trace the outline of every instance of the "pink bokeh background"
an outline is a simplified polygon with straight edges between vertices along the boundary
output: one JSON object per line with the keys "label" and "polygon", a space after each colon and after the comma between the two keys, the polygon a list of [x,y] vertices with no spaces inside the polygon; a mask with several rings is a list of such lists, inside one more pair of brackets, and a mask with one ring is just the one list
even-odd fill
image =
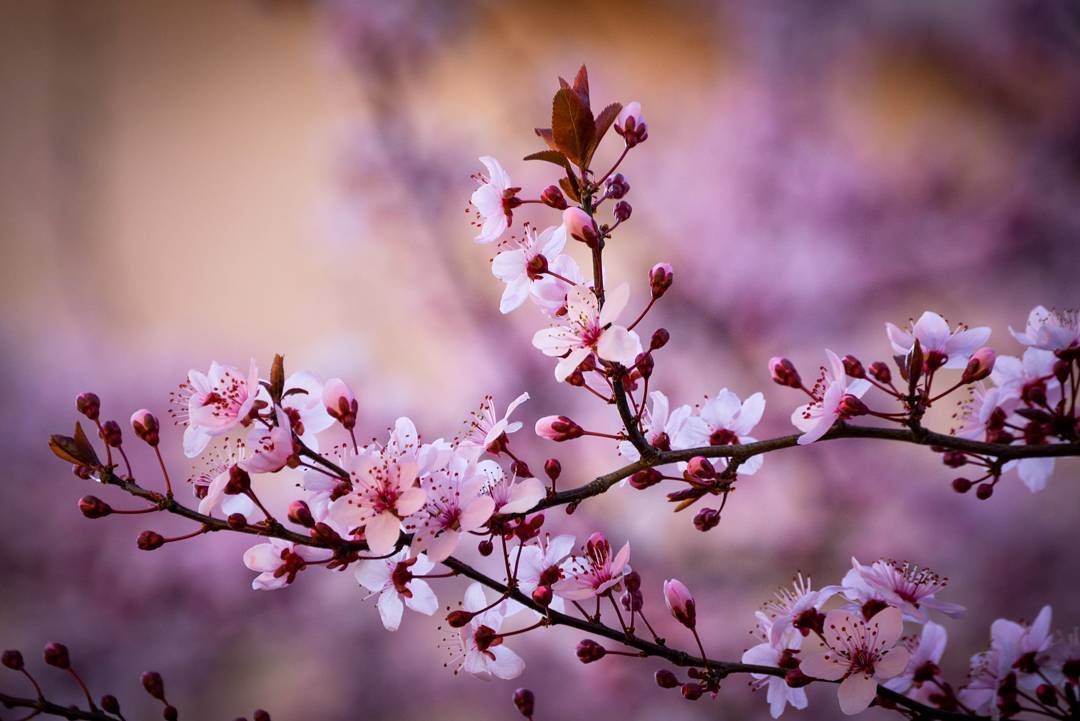
{"label": "pink bokeh background", "polygon": [[[609,277],[630,281],[643,302],[648,268],[660,259],[675,266],[676,285],[646,324],[668,327],[673,342],[659,354],[654,385],[681,404],[728,387],[743,396],[762,389],[769,404],[758,437],[787,433],[796,395],[770,384],[765,361],[783,353],[811,376],[827,347],[872,361],[889,357],[883,326],[934,308],[953,321],[992,326],[999,353],[1019,353],[1006,328],[1022,324],[1031,306],[1077,307],[1080,260],[1080,22],[1066,2],[751,3],[301,2],[53,2],[0,4],[0,205],[4,476],[0,491],[0,643],[34,655],[47,640],[64,640],[96,693],[115,692],[135,717],[157,715],[136,682],[141,669],[159,669],[183,718],[228,719],[263,705],[278,719],[513,719],[510,693],[521,684],[538,693],[538,719],[768,718],[764,699],[733,677],[718,699],[688,703],[652,684],[653,660],[611,659],[583,668],[572,656],[577,634],[555,629],[516,642],[530,666],[521,681],[486,683],[450,674],[435,621],[409,615],[398,633],[388,634],[350,575],[308,571],[289,590],[255,594],[240,559],[245,539],[207,537],[144,554],[133,543],[142,528],[178,533],[189,527],[166,518],[85,520],[75,504],[90,488],[50,456],[47,435],[71,430],[78,391],[100,393],[106,415],[122,421],[139,405],[165,415],[168,395],[190,367],[284,354],[290,367],[349,379],[360,398],[364,436],[378,435],[399,415],[411,415],[427,438],[452,435],[486,392],[504,403],[527,389],[523,421],[559,411],[595,428],[614,429],[614,413],[551,379],[552,363],[529,346],[543,319],[528,309],[500,317],[490,249],[474,246],[464,210],[481,154],[495,154],[529,192],[552,181],[548,166],[517,161],[539,147],[531,128],[545,124],[555,79],[589,63],[594,98],[642,102],[651,138],[625,162],[634,216],[610,247]],[[703,637],[715,657],[736,659],[749,644],[754,609],[799,569],[823,583],[839,581],[853,554],[864,562],[886,556],[927,564],[952,580],[944,597],[970,607],[965,619],[950,622],[945,668],[958,681],[995,617],[1031,618],[1048,601],[1059,627],[1072,628],[1080,611],[1075,548],[1080,506],[1077,462],[1061,462],[1047,491],[1034,496],[1011,478],[985,504],[949,490],[953,473],[926,449],[846,441],[769,455],[761,472],[741,482],[717,530],[699,534],[687,513],[672,515],[661,490],[617,489],[568,516],[548,513],[550,529],[631,541],[651,612],[674,641],[679,629],[663,618],[660,583],[677,575],[698,595]],[[621,463],[613,448],[599,440],[554,447],[524,432],[514,440],[534,469],[557,454],[572,486]],[[835,700],[814,688],[806,719],[836,718]],[[191,472],[172,427],[164,433],[174,477]],[[152,456],[131,444],[137,470],[152,478]],[[289,480],[274,478],[264,491],[279,504]],[[457,603],[464,583],[440,587],[443,604]],[[63,679],[46,676],[59,697],[78,700]],[[954,407],[945,404],[931,421],[947,429]]]}

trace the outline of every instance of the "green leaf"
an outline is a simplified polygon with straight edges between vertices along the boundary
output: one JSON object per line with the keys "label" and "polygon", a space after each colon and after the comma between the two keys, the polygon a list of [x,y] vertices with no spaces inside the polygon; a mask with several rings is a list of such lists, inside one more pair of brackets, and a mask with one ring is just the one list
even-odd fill
{"label": "green leaf", "polygon": [[569,87],[558,90],[553,100],[552,123],[552,133],[555,146],[574,163],[580,167],[584,167],[587,154],[595,134],[595,124],[591,113],[579,94]]}

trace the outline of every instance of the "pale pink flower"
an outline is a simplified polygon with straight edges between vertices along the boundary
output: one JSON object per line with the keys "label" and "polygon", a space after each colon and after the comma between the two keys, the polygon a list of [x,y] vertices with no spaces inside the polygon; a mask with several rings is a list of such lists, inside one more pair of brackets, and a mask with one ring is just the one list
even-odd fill
{"label": "pale pink flower", "polygon": [[460,644],[452,661],[459,662],[458,670],[463,670],[485,680],[495,677],[506,680],[516,678],[525,670],[525,664],[521,657],[507,647],[497,635],[503,623],[505,602],[484,611],[480,611],[489,605],[482,586],[478,583],[473,583],[467,589],[464,598],[463,609],[469,612],[480,612],[460,631]]}
{"label": "pale pink flower", "polygon": [[797,441],[799,445],[807,445],[819,439],[828,432],[837,421],[846,417],[845,398],[850,395],[857,399],[862,397],[870,387],[870,383],[865,379],[851,379],[847,376],[841,359],[831,350],[825,349],[830,363],[823,371],[822,376],[815,388],[819,394],[819,400],[798,407],[791,416],[792,423],[804,433]]}
{"label": "pale pink flower", "polygon": [[571,289],[568,295],[568,312],[560,325],[538,331],[533,338],[533,345],[547,355],[553,357],[564,356],[555,367],[556,381],[563,382],[590,354],[595,353],[600,359],[631,367],[642,349],[640,340],[636,333],[614,324],[629,300],[629,286],[623,283],[610,293],[602,310],[595,294],[589,289],[578,286]]}
{"label": "pale pink flower", "polygon": [[[758,611],[757,615],[759,635],[765,640],[744,652],[741,659],[742,663],[773,667],[780,666],[784,657],[799,649],[803,638],[794,628],[788,627],[784,632],[776,633],[774,624],[762,613]],[[779,718],[788,704],[797,709],[805,709],[809,703],[804,689],[790,687],[784,677],[755,673],[751,673],[754,688],[767,688],[766,698],[772,719]]]}
{"label": "pale pink flower", "polygon": [[282,407],[277,407],[275,411],[276,417],[276,425],[270,428],[260,425],[254,426],[247,436],[247,446],[251,451],[238,465],[244,470],[250,473],[270,473],[283,469],[294,452],[293,435],[289,414]]}
{"label": "pale pink flower", "polygon": [[243,441],[237,440],[212,451],[206,458],[206,465],[192,476],[193,491],[200,500],[198,507],[199,513],[210,516],[220,506],[224,517],[237,513],[247,517],[257,508],[248,496],[243,494],[227,495],[224,492],[229,480],[230,469],[244,460],[247,454],[247,448]]}
{"label": "pale pink flower", "polygon": [[247,377],[234,367],[212,362],[208,373],[190,370],[186,381],[174,396],[174,401],[178,406],[175,416],[187,425],[183,440],[185,455],[190,458],[197,456],[204,450],[212,438],[226,434],[247,419],[260,390],[257,366],[252,359]]}
{"label": "pale pink flower", "polygon": [[1053,352],[1063,351],[1080,346],[1080,314],[1076,311],[1051,311],[1040,305],[1030,312],[1024,332],[1016,332],[1010,325],[1010,332],[1016,340],[1026,346]]}
{"label": "pale pink flower", "polygon": [[495,510],[495,500],[483,492],[485,476],[478,472],[475,459],[467,452],[454,454],[446,466],[435,469],[420,481],[426,497],[424,503],[406,523],[406,529],[413,534],[413,549],[426,551],[431,560],[441,562],[450,556],[456,548],[462,535],[481,529]]}
{"label": "pale pink flower", "polygon": [[813,630],[820,610],[824,604],[839,592],[842,587],[831,585],[813,591],[811,579],[799,573],[794,577],[792,588],[780,588],[774,594],[774,598],[766,602],[762,608],[763,615],[769,622],[770,636],[769,641],[775,645],[792,627],[805,637]]}
{"label": "pale pink flower", "polygon": [[694,629],[696,625],[696,603],[689,589],[679,579],[670,579],[663,582],[663,592],[666,605],[674,618],[689,629]]}
{"label": "pale pink flower", "polygon": [[323,386],[322,401],[327,414],[334,420],[340,421],[346,428],[350,429],[355,425],[358,408],[358,401],[349,386],[340,378],[334,378],[327,381]]}
{"label": "pale pink flower", "polygon": [[[757,440],[749,434],[761,419],[765,408],[765,399],[760,392],[754,393],[742,402],[734,392],[724,388],[711,398],[707,398],[696,415],[688,419],[683,427],[680,443],[682,447],[691,448],[700,446],[751,443]],[[758,471],[763,464],[764,456],[760,454],[749,458],[738,468],[741,474],[750,475]]]}
{"label": "pale pink flower", "polygon": [[928,621],[930,611],[937,611],[951,617],[957,617],[965,611],[963,606],[938,600],[935,595],[945,588],[948,580],[929,569],[905,562],[880,560],[870,565],[862,565],[853,557],[851,570],[847,572],[842,582],[842,593],[857,609],[872,601],[882,602],[900,609],[906,619],[920,623]]}
{"label": "pale pink flower", "polygon": [[556,317],[560,311],[567,306],[567,295],[572,287],[588,287],[589,285],[576,261],[569,255],[564,254],[556,257],[549,265],[549,270],[560,277],[548,274],[533,282],[531,286],[531,298],[544,314],[550,317]]}
{"label": "pale pink flower", "polygon": [[477,472],[483,480],[482,492],[490,496],[494,502],[494,513],[509,514],[526,513],[547,495],[547,489],[540,479],[533,477],[520,478],[515,475],[507,475],[499,464],[491,460],[484,460],[477,465]]}
{"label": "pale pink flower", "polygon": [[[1055,355],[1050,351],[1029,346],[1021,358],[1010,356],[999,357],[990,378],[999,386],[989,393],[997,392],[1000,406],[1009,414],[1008,420],[1017,425],[1023,425],[1028,422],[1021,417],[1013,414],[1020,403],[1025,389],[1040,383],[1045,389],[1046,403],[1051,407],[1057,406],[1062,397],[1062,385],[1054,375]],[[1021,480],[1031,493],[1036,493],[1044,489],[1055,468],[1055,458],[1029,458],[1010,461],[1002,467],[1005,472],[1016,471]],[[1050,437],[1047,442],[1055,442]]]}
{"label": "pale pink flower", "polygon": [[260,574],[252,581],[252,589],[257,590],[276,590],[292,583],[299,572],[310,562],[326,561],[334,554],[331,550],[296,544],[272,537],[268,542],[251,547],[244,553],[243,560],[246,567]]}
{"label": "pale pink flower", "polygon": [[899,609],[890,607],[878,612],[867,622],[862,616],[843,610],[832,610],[826,616],[823,636],[828,647],[824,651],[805,657],[799,667],[807,676],[828,681],[842,680],[838,690],[838,697],[842,713],[849,715],[860,713],[867,708],[876,696],[878,683],[898,675],[906,668],[910,655],[906,648],[897,645],[903,630],[903,615]]}
{"label": "pale pink flower", "polygon": [[477,243],[485,244],[497,241],[508,228],[512,218],[512,210],[515,205],[515,194],[518,188],[513,187],[509,176],[495,158],[483,155],[480,160],[488,171],[488,177],[477,176],[481,186],[472,194],[470,202],[476,209],[483,222],[481,229],[475,239]]}
{"label": "pale pink flower", "polygon": [[[658,390],[649,393],[649,403],[643,415],[643,435],[651,446],[664,450],[688,448],[691,444],[686,444],[684,431],[692,416],[693,410],[689,405],[683,405],[671,411],[669,401],[666,395]],[[618,453],[631,462],[640,459],[640,453],[630,441],[621,441],[618,446]]]}
{"label": "pale pink flower", "polygon": [[468,421],[464,436],[458,440],[458,445],[479,448],[494,453],[501,452],[501,444],[505,442],[507,436],[520,430],[524,424],[517,421],[511,422],[510,417],[515,410],[530,398],[527,392],[518,396],[507,408],[502,417],[498,416],[492,396],[486,396],[472,418]]}
{"label": "pale pink flower", "polygon": [[631,571],[629,564],[630,546],[629,541],[613,556],[607,539],[601,533],[593,533],[585,544],[584,555],[573,557],[564,569],[567,576],[553,585],[553,591],[567,600],[581,601],[603,594],[620,586],[623,577]]}
{"label": "pale pink flower", "polygon": [[383,626],[390,631],[396,631],[400,626],[405,606],[417,612],[431,617],[438,609],[438,600],[430,585],[420,577],[434,569],[434,564],[422,553],[409,559],[409,548],[403,548],[393,556],[383,559],[373,559],[359,562],[355,574],[356,581],[371,592],[371,596],[380,595],[377,604]]}
{"label": "pale pink flower", "polygon": [[895,353],[902,355],[910,353],[917,338],[924,356],[934,353],[944,357],[943,368],[964,369],[971,356],[976,350],[985,345],[991,334],[991,329],[987,327],[968,328],[962,324],[953,331],[941,316],[931,311],[925,311],[909,330],[904,330],[891,323],[886,323],[886,332]]}
{"label": "pale pink flower", "polygon": [[1017,667],[1017,662],[1026,656],[1037,665],[1046,664],[1053,641],[1051,629],[1052,611],[1050,606],[1044,606],[1031,626],[999,618],[991,625],[991,647],[989,651],[979,653],[972,656],[968,683],[958,693],[958,699],[976,713],[998,716],[997,694],[1000,683],[1011,674],[1016,673],[1018,687],[1031,691],[1044,681],[1037,675],[1025,672]]}
{"label": "pale pink flower", "polygon": [[945,628],[931,621],[927,621],[917,642],[908,644],[911,655],[906,668],[902,674],[886,681],[883,685],[891,690],[908,695],[923,703],[929,703],[931,695],[941,692],[939,687],[926,681],[939,676],[939,664],[943,655],[947,641],[947,633]]}
{"label": "pale pink flower", "polygon": [[[528,596],[540,586],[553,587],[564,578],[567,559],[575,544],[575,538],[571,535],[561,535],[553,537],[541,536],[533,543],[513,548],[510,552],[510,567],[517,570],[517,578],[518,586],[522,593]],[[561,595],[555,593],[549,606],[554,611],[561,612],[565,611],[565,601]],[[513,613],[526,607],[514,602],[510,604]]]}
{"label": "pale pink flower", "polygon": [[566,230],[564,226],[555,226],[547,228],[538,235],[532,225],[526,225],[524,238],[510,240],[510,248],[502,251],[492,261],[492,274],[506,284],[500,303],[500,312],[504,314],[509,313],[519,307],[529,296],[534,284],[546,276],[551,264],[562,252],[566,243]]}
{"label": "pale pink flower", "polygon": [[323,400],[324,386],[311,372],[301,371],[288,376],[284,384],[284,394],[281,403],[293,420],[294,429],[302,442],[314,451],[319,451],[317,435],[334,424],[334,419],[328,412]]}

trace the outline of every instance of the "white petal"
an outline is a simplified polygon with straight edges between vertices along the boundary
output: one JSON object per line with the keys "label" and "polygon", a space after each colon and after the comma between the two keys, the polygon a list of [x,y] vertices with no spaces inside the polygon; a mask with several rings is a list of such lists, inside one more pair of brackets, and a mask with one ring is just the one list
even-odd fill
{"label": "white petal", "polygon": [[602,359],[618,363],[628,367],[632,365],[642,351],[640,339],[636,333],[621,326],[612,326],[603,332],[597,344],[597,355]]}
{"label": "white petal", "polygon": [[405,600],[406,605],[412,610],[429,616],[433,615],[438,609],[438,599],[428,583],[420,579],[415,579],[407,585],[413,596]]}
{"label": "white petal", "polygon": [[630,287],[626,282],[618,286],[606,294],[605,303],[599,314],[599,321],[601,326],[614,323],[625,308],[628,302],[630,294]]}
{"label": "white petal", "polygon": [[388,631],[395,631],[399,628],[403,613],[403,605],[401,600],[396,591],[391,588],[383,592],[380,596],[377,604],[381,619],[384,626]]}
{"label": "white petal", "polygon": [[399,537],[400,525],[399,519],[390,512],[382,512],[369,519],[365,526],[365,535],[369,547],[373,554],[380,555],[387,553],[393,549]]}

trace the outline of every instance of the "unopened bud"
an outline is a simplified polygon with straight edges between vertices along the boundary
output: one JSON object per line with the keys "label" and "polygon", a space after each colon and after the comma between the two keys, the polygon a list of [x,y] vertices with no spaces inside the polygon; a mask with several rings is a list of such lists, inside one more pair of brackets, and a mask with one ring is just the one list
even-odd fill
{"label": "unopened bud", "polygon": [[540,196],[540,200],[546,205],[558,210],[564,210],[568,208],[566,199],[561,189],[555,185],[549,185],[543,191]]}
{"label": "unopened bud", "polygon": [[870,364],[868,372],[870,376],[880,383],[885,384],[891,383],[892,378],[890,369],[883,361],[875,361]]}
{"label": "unopened bud", "polygon": [[852,355],[848,354],[843,357],[842,362],[846,375],[852,378],[860,379],[865,378],[866,372],[860,360]]}
{"label": "unopened bud", "polygon": [[769,367],[772,379],[778,385],[795,388],[802,388],[802,383],[801,378],[792,362],[786,358],[778,357],[772,357],[769,362]]}
{"label": "unopened bud", "polygon": [[494,547],[493,542],[489,539],[483,539],[478,544],[478,552],[485,557],[489,556],[493,553]]}
{"label": "unopened bud", "polygon": [[561,462],[554,458],[550,458],[545,461],[544,466],[545,473],[549,478],[553,482],[557,480],[561,474],[562,471]]}
{"label": "unopened bud", "polygon": [[112,511],[111,507],[104,501],[92,495],[87,495],[80,499],[78,503],[79,509],[84,516],[89,519],[98,519],[110,515]]}
{"label": "unopened bud", "polygon": [[149,445],[155,447],[159,444],[160,436],[159,432],[160,428],[159,420],[146,408],[135,411],[131,416],[130,421],[135,435]]}
{"label": "unopened bud", "polygon": [[715,468],[709,460],[702,456],[695,456],[688,462],[686,473],[698,480],[710,480],[716,477],[716,472]]}
{"label": "unopened bud", "polygon": [[611,199],[618,200],[624,197],[630,191],[630,185],[622,173],[616,173],[607,180],[606,197]]}
{"label": "unopened bud", "polygon": [[654,468],[645,468],[634,473],[629,480],[629,484],[634,488],[638,490],[643,490],[659,483],[663,480],[662,473]]}
{"label": "unopened bud", "polygon": [[257,709],[253,715],[253,721],[271,721],[271,717],[269,713],[262,709]]}
{"label": "unopened bud", "polygon": [[951,468],[958,468],[967,464],[967,454],[961,451],[950,450],[943,453],[942,460],[945,465]]}
{"label": "unopened bud", "polygon": [[543,607],[547,607],[553,599],[554,594],[552,588],[546,585],[538,585],[531,595],[534,602]]}
{"label": "unopened bud", "polygon": [[616,219],[620,222],[626,222],[632,215],[633,210],[630,203],[624,200],[619,200],[614,207],[613,212]]}
{"label": "unopened bud", "polygon": [[670,340],[670,333],[664,328],[658,328],[653,334],[650,341],[650,350],[653,351],[663,348]]}
{"label": "unopened bud", "polygon": [[104,442],[111,447],[116,448],[122,446],[122,433],[121,428],[117,422],[113,420],[109,420],[104,423],[101,433],[101,436]]}
{"label": "unopened bud", "polygon": [[987,482],[979,484],[976,490],[976,497],[980,500],[987,500],[993,495],[994,487],[992,483]]}
{"label": "unopened bud", "polygon": [[67,647],[60,643],[53,642],[46,645],[43,654],[45,663],[54,667],[65,670],[70,668],[70,657]]}
{"label": "unopened bud", "polygon": [[244,529],[247,525],[247,520],[245,515],[241,513],[232,513],[227,517],[226,522],[230,529],[235,530],[239,530]]}
{"label": "unopened bud", "polygon": [[358,410],[358,403],[353,393],[347,384],[339,378],[334,378],[327,381],[323,387],[322,401],[329,415],[340,423],[348,430],[352,430],[356,425]]}
{"label": "unopened bud", "polygon": [[659,263],[654,265],[650,272],[650,285],[652,296],[655,300],[661,298],[671,286],[673,282],[673,273],[671,265],[667,263]]}
{"label": "unopened bud", "polygon": [[561,442],[575,439],[584,435],[584,430],[572,420],[565,416],[546,416],[538,420],[535,425],[535,431],[537,435],[552,441]]}
{"label": "unopened bud", "polygon": [[693,522],[696,529],[702,532],[706,532],[716,527],[720,521],[720,514],[719,510],[711,508],[702,508],[695,516]]}
{"label": "unopened bud", "polygon": [[677,687],[680,683],[678,679],[673,672],[667,669],[660,669],[654,673],[654,678],[658,686],[662,688],[669,689]]}
{"label": "unopened bud", "polygon": [[699,683],[684,683],[681,689],[681,692],[684,699],[692,701],[700,699],[704,692],[702,687]]}
{"label": "unopened bud", "polygon": [[76,398],[76,407],[78,411],[89,419],[96,421],[100,415],[100,398],[95,394],[91,392],[86,392],[79,394]]}
{"label": "unopened bud", "polygon": [[599,234],[594,221],[584,210],[576,207],[570,207],[563,211],[563,221],[571,237],[584,243],[591,248],[596,246],[599,240]]}
{"label": "unopened bud", "polygon": [[689,629],[694,629],[696,625],[696,604],[692,595],[686,586],[680,581],[676,579],[671,579],[664,582],[663,589],[665,601],[673,617]]}
{"label": "unopened bud", "polygon": [[973,484],[971,480],[962,477],[958,477],[952,481],[952,487],[955,492],[962,494],[967,493],[972,488]]}
{"label": "unopened bud", "polygon": [[614,126],[616,131],[624,140],[628,147],[634,147],[648,138],[647,125],[642,115],[640,103],[635,100],[623,107],[616,119]]}
{"label": "unopened bud", "polygon": [[447,614],[446,620],[448,625],[453,628],[462,628],[471,622],[475,615],[474,613],[462,610],[456,610]]}
{"label": "unopened bud", "polygon": [[606,649],[596,642],[590,639],[584,639],[578,643],[576,650],[577,658],[583,663],[588,664],[602,659],[607,653]]}
{"label": "unopened bud", "polygon": [[164,700],[165,696],[163,677],[157,672],[153,671],[146,671],[141,676],[141,683],[148,694],[152,697],[159,700]]}
{"label": "unopened bud", "polygon": [[297,500],[292,502],[288,508],[287,515],[289,521],[309,529],[315,525],[315,521],[311,512],[310,508],[306,502],[302,500]]}
{"label": "unopened bud", "polygon": [[5,650],[0,658],[0,662],[9,669],[16,671],[21,671],[24,667],[24,660],[22,654],[17,650]]}
{"label": "unopened bud", "polygon": [[868,412],[868,408],[862,400],[856,396],[851,394],[845,394],[841,399],[838,410],[842,418],[847,418],[864,415]]}
{"label": "unopened bud", "polygon": [[995,364],[996,358],[996,353],[991,347],[982,347],[975,351],[970,358],[962,375],[961,382],[966,384],[982,380],[990,376]]}
{"label": "unopened bud", "polygon": [[165,705],[162,711],[162,716],[165,721],[177,721],[179,716],[178,711],[175,706],[169,705]]}
{"label": "unopened bud", "polygon": [[147,530],[140,533],[137,539],[137,545],[140,550],[149,551],[158,549],[166,543],[164,537],[153,531]]}
{"label": "unopened bud", "polygon": [[533,692],[526,688],[520,688],[514,691],[512,699],[515,706],[521,715],[527,719],[531,719],[534,713],[535,707],[535,696]]}
{"label": "unopened bud", "polygon": [[120,710],[120,705],[116,697],[110,694],[105,694],[100,699],[99,704],[104,712],[119,716]]}

